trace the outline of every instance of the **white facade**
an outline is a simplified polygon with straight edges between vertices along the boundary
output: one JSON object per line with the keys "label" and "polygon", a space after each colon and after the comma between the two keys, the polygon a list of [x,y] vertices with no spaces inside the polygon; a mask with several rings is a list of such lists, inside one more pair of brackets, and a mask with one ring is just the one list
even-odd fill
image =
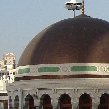
{"label": "white facade", "polygon": [[1,81],[5,81],[6,83],[6,81],[10,83],[14,82],[14,78],[16,70],[16,65],[15,61],[16,59],[14,54],[12,53],[8,53],[4,55],[2,60],[0,62],[0,79]]}
{"label": "white facade", "polygon": [[[48,109],[49,106],[49,109],[63,109],[62,106],[66,106],[63,108],[68,109],[82,109],[84,108],[80,108],[80,102],[83,95],[90,97],[90,104],[87,105],[91,106],[88,108],[86,103],[86,108],[84,109],[99,109],[97,108],[101,105],[102,106],[100,103],[101,100],[105,95],[109,95],[109,79],[107,78],[62,78],[64,75],[73,75],[82,74],[85,72],[85,74],[92,74],[90,75],[97,74],[98,71],[98,75],[109,75],[108,72],[109,71],[104,70],[103,72],[103,69],[107,69],[109,66],[108,64],[101,64],[93,63],[93,67],[92,68],[92,63],[84,64],[77,64],[74,63],[70,64],[61,64],[41,65],[23,66],[25,67],[21,66],[18,69],[17,67],[17,72],[20,73],[15,76],[18,78],[22,78],[21,80],[17,80],[13,83],[12,84],[8,84],[7,88],[8,92],[9,100],[9,108],[24,109],[28,109],[26,108],[33,109]],[[34,78],[36,77],[43,76],[45,75],[49,75],[47,76],[53,75],[60,75],[60,79],[48,79],[44,78],[40,79]],[[61,104],[62,101],[61,100],[62,96],[66,97],[67,100],[69,98],[70,100],[68,104]],[[46,105],[44,104],[46,96],[49,97],[50,97],[51,104]],[[69,68],[76,68],[73,66],[79,66],[79,70],[74,72]],[[31,101],[26,101],[26,98],[27,100],[29,95],[31,97]],[[82,68],[80,72],[80,66],[82,67],[84,66],[88,69],[84,69]],[[51,70],[51,68],[55,68],[56,68],[55,70],[53,69]],[[87,70],[85,71],[83,72],[82,70]],[[58,66],[60,68],[58,69],[57,69]],[[95,67],[97,68],[99,69],[95,69]],[[46,68],[50,68],[49,70]],[[109,98],[108,96],[107,96],[108,100]],[[31,103],[32,102],[32,105],[31,107]],[[84,106],[83,103],[82,106]],[[32,77],[33,79],[30,78]],[[45,73],[44,71],[45,69]],[[101,69],[101,73],[100,71]]]}
{"label": "white facade", "polygon": [[12,53],[8,53],[3,56],[4,64],[7,70],[10,69],[8,70],[15,69],[15,61],[16,59],[14,54]]}
{"label": "white facade", "polygon": [[0,62],[0,98],[1,102],[0,100],[0,106],[1,108],[0,109],[5,109],[7,108],[3,106],[5,105],[4,102],[6,102],[8,99],[6,87],[7,83],[11,83],[15,81],[14,80],[16,70],[15,65],[16,67],[15,62],[15,55],[12,53],[8,53],[4,55],[2,60]]}

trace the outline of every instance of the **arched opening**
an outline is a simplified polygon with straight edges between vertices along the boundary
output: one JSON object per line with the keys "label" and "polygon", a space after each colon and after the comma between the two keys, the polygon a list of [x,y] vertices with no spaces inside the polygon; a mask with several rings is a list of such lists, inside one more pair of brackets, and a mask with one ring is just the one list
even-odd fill
{"label": "arched opening", "polygon": [[98,108],[99,109],[109,109],[109,94],[105,94],[107,93],[103,94],[100,98],[100,104]]}
{"label": "arched opening", "polygon": [[14,107],[15,109],[19,109],[19,97],[20,96],[16,95],[14,101]]}
{"label": "arched opening", "polygon": [[10,95],[9,98],[9,109],[12,109],[12,100]]}
{"label": "arched opening", "polygon": [[82,94],[79,99],[79,109],[92,109],[92,100],[90,96],[91,95],[84,93],[86,94]]}
{"label": "arched opening", "polygon": [[34,99],[33,98],[30,94],[26,96],[25,101],[25,109],[35,109],[34,103]]}
{"label": "arched opening", "polygon": [[60,109],[72,109],[71,99],[69,95],[67,94],[63,94],[62,96],[61,94],[59,101]]}
{"label": "arched opening", "polygon": [[41,101],[41,106],[43,106],[43,109],[53,109],[51,102],[51,99],[49,95],[48,94],[44,94],[43,96],[42,94]]}

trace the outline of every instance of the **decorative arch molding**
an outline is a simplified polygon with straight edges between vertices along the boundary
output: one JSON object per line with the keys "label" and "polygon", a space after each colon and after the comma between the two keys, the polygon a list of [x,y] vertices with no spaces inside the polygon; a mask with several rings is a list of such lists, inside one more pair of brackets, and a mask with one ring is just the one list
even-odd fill
{"label": "decorative arch molding", "polygon": [[85,109],[83,108],[88,109],[92,109],[92,99],[89,94],[85,93],[81,95],[79,99],[79,109]]}
{"label": "decorative arch molding", "polygon": [[16,95],[14,101],[14,107],[15,109],[19,109],[19,97],[20,96]]}
{"label": "decorative arch molding", "polygon": [[19,96],[19,93],[17,89],[12,92],[14,93],[11,93],[14,98],[17,96]]}
{"label": "decorative arch molding", "polygon": [[109,109],[109,94],[105,93],[101,95],[100,99],[100,103],[98,107],[98,109]]}
{"label": "decorative arch molding", "polygon": [[25,103],[24,108],[27,109],[27,108],[30,109],[34,109],[35,105],[34,107],[34,101],[33,97],[29,94],[28,94],[25,99]]}
{"label": "decorative arch molding", "polygon": [[35,98],[36,94],[36,91],[34,90],[23,90],[23,94],[24,102],[25,104],[25,98],[29,95],[31,95],[35,101],[36,97]]}
{"label": "decorative arch molding", "polygon": [[52,100],[53,93],[44,92],[40,93],[39,91],[38,95],[40,99],[41,99],[43,95],[49,95]]}
{"label": "decorative arch molding", "polygon": [[78,89],[78,97],[79,97],[84,94],[86,93],[87,94],[91,96],[92,98],[94,94],[94,90],[90,89],[86,89],[88,90],[84,89],[80,90],[82,89]]}
{"label": "decorative arch molding", "polygon": [[107,93],[105,94],[109,94],[109,90],[99,90],[99,96],[100,98],[103,94]]}
{"label": "decorative arch molding", "polygon": [[72,109],[71,98],[68,94],[64,93],[66,94],[61,94],[61,96],[59,97],[59,101],[58,99],[60,109]]}
{"label": "decorative arch molding", "polygon": [[43,109],[53,109],[53,108],[51,101],[52,103],[51,98],[48,94],[43,94],[40,99],[40,107],[43,107]]}
{"label": "decorative arch molding", "polygon": [[33,90],[26,90],[24,93],[24,98],[26,98],[26,96],[30,94],[33,98],[34,99],[34,103],[39,97],[38,92],[36,89],[31,89]]}

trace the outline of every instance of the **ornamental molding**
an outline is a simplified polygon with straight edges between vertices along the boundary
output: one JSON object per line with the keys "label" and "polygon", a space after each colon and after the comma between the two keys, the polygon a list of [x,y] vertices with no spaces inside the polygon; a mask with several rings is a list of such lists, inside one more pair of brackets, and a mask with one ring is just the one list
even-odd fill
{"label": "ornamental molding", "polygon": [[40,75],[44,74],[48,75],[52,74],[53,75],[57,75],[62,74],[60,75],[65,75],[66,73],[70,75],[71,74],[94,74],[98,75],[96,74],[101,75],[99,74],[105,75],[109,75],[109,64],[107,63],[69,63],[67,64],[45,64],[35,65],[19,66],[17,69],[17,73],[19,76],[22,75]]}

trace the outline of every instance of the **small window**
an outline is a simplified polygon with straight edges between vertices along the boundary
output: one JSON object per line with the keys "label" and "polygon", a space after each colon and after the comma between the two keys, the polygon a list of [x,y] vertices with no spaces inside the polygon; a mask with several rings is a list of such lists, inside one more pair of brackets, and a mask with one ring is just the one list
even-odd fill
{"label": "small window", "polygon": [[5,60],[4,62],[5,66],[7,64],[7,60]]}
{"label": "small window", "polygon": [[13,72],[13,75],[15,75],[15,72]]}
{"label": "small window", "polygon": [[82,3],[77,3],[77,5],[82,5]]}

